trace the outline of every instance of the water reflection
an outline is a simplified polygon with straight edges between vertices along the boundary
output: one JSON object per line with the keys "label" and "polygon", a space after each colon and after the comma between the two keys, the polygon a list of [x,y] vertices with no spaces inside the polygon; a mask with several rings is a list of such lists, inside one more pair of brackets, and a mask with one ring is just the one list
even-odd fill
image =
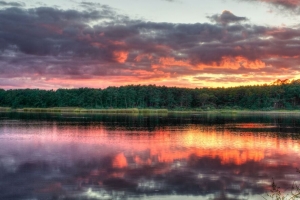
{"label": "water reflection", "polygon": [[22,114],[2,113],[0,121],[0,199],[179,199],[262,199],[261,195],[269,189],[272,176],[280,184],[286,186],[300,177],[295,173],[295,168],[299,166],[299,155],[300,142],[298,134],[300,119],[296,117],[282,116],[214,116],[208,115],[186,116],[161,116],[77,115]]}

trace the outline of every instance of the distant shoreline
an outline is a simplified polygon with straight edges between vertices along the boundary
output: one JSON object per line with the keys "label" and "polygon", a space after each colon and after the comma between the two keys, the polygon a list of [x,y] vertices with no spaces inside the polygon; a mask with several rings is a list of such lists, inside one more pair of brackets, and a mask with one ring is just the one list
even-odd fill
{"label": "distant shoreline", "polygon": [[101,113],[99,114],[111,113],[122,114],[122,113],[126,114],[143,113],[147,114],[148,113],[168,113],[168,109],[140,109],[136,108],[120,109],[91,109],[72,107],[64,107],[44,108],[20,108],[14,109],[7,107],[0,107],[0,111],[13,112],[26,112],[31,113],[29,112],[48,113],[96,113],[94,114]]}
{"label": "distant shoreline", "polygon": [[300,110],[267,110],[269,111],[261,110],[248,110],[228,109],[224,109],[202,110],[181,110],[155,109],[151,108],[147,109],[132,108],[122,109],[115,109],[111,108],[107,109],[92,109],[72,107],[66,107],[44,108],[19,108],[15,109],[8,107],[0,107],[0,112],[14,112],[37,113],[70,113],[103,114],[169,114],[199,114],[203,113],[218,114],[300,114]]}

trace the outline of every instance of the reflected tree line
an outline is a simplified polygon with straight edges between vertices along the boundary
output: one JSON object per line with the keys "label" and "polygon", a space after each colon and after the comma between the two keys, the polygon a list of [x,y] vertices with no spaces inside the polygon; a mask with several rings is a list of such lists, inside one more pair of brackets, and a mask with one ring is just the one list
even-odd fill
{"label": "reflected tree line", "polygon": [[31,89],[22,89],[6,90],[0,89],[0,107],[10,107],[14,108],[33,107],[45,108],[50,107],[72,107],[95,108],[162,108],[183,110],[188,109],[254,109],[266,110],[279,109],[298,109],[300,106],[300,80],[295,80],[291,81],[285,80],[278,80],[269,85],[245,86],[226,88],[197,88],[193,89],[185,88],[170,87],[151,85],[146,86],[138,85],[132,85],[117,87],[109,87],[105,89],[94,89],[90,88],[68,89],[49,90]]}
{"label": "reflected tree line", "polygon": [[[171,129],[175,130],[183,127],[196,126],[209,128],[210,127],[215,127],[220,131],[224,131],[227,129],[233,130],[233,134],[239,134],[249,130],[254,134],[269,134],[273,137],[276,132],[276,137],[285,138],[299,139],[300,125],[300,118],[293,115],[273,115],[267,115],[256,114],[244,115],[221,113],[186,114],[171,114],[155,115],[123,114],[125,115],[119,114],[82,114],[62,113],[40,113],[6,112],[0,112],[0,120],[21,120],[29,123],[32,121],[39,120],[41,124],[46,123],[56,123],[60,125],[70,125],[80,123],[81,126],[97,126],[102,125],[109,130],[149,131],[150,134],[158,130]],[[241,124],[246,126],[236,126],[236,124]],[[262,124],[262,126],[255,126],[258,124]]]}

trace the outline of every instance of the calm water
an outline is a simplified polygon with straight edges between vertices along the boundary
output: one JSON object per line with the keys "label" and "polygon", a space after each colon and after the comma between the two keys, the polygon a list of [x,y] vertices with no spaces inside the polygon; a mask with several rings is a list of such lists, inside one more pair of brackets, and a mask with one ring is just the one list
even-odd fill
{"label": "calm water", "polygon": [[289,187],[292,182],[300,180],[300,176],[295,172],[300,163],[300,116],[269,115],[230,115],[226,116],[206,115],[173,116],[93,115],[43,114],[0,113],[0,199],[44,200],[49,199],[173,199],[263,199],[261,195],[268,191],[273,178],[282,188]]}

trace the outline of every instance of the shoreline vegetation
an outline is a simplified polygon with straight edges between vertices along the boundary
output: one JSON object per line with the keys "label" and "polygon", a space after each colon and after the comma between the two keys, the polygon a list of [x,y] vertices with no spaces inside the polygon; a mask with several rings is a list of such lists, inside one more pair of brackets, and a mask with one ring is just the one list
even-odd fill
{"label": "shoreline vegetation", "polygon": [[216,112],[232,113],[235,112],[259,112],[267,113],[267,111],[279,113],[286,112],[290,113],[300,111],[300,79],[298,80],[278,80],[269,85],[242,86],[229,88],[184,88],[149,85],[131,85],[116,87],[110,87],[103,89],[88,88],[68,89],[47,90],[37,89],[14,89],[8,90],[0,89],[0,110],[12,110],[22,112],[66,112],[89,113],[170,113],[168,112],[183,113]]}
{"label": "shoreline vegetation", "polygon": [[60,113],[100,113],[106,114],[104,113],[132,114],[138,114],[158,113],[156,114],[164,113],[168,113],[168,109],[140,109],[136,108],[122,109],[90,109],[74,107],[63,107],[43,108],[21,108],[15,109],[8,107],[0,107],[0,111],[17,112],[33,112]]}
{"label": "shoreline vegetation", "polygon": [[203,110],[197,109],[199,110],[179,110],[157,109],[140,109],[136,108],[120,109],[115,109],[111,108],[107,109],[92,109],[73,107],[64,107],[42,108],[19,108],[15,109],[10,107],[0,107],[0,112],[17,112],[40,113],[68,113],[103,114],[199,114],[203,113],[220,114],[300,114],[300,110],[255,110],[223,109]]}

